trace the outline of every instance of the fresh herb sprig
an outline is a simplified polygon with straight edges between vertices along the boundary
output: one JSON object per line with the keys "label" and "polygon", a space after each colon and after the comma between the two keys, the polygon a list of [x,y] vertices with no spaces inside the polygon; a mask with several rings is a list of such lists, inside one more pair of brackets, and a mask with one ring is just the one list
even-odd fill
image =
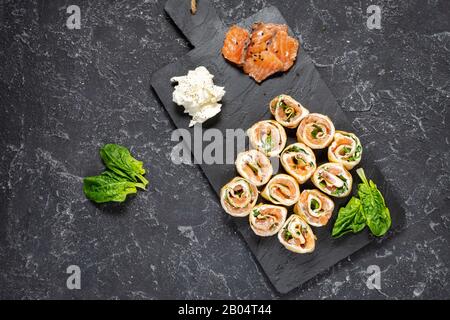
{"label": "fresh herb sprig", "polygon": [[266,153],[269,154],[273,147],[272,137],[271,133],[269,133],[266,138],[265,142],[262,144],[264,145],[263,147]]}
{"label": "fresh herb sprig", "polygon": [[318,126],[317,124],[313,124],[314,129],[312,130],[311,134],[314,139],[317,139],[317,137],[319,133],[323,133],[324,132],[322,128],[323,127]]}

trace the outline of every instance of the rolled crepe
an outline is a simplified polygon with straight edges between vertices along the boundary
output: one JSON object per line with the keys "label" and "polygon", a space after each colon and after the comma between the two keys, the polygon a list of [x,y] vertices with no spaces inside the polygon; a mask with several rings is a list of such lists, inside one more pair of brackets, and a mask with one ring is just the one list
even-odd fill
{"label": "rolled crepe", "polygon": [[270,110],[273,115],[278,123],[285,127],[290,128],[296,128],[304,117],[309,114],[309,111],[305,108],[298,102],[288,95],[283,94],[276,97],[271,101],[270,106]]}
{"label": "rolled crepe", "polygon": [[256,235],[265,237],[274,235],[279,231],[285,222],[287,213],[287,209],[283,207],[269,204],[258,204],[252,211],[249,216],[249,222],[252,229]]}
{"label": "rolled crepe", "polygon": [[322,149],[328,146],[332,142],[335,131],[334,125],[330,119],[326,116],[321,114],[315,113],[311,113],[304,118],[303,118],[297,130],[297,140],[305,144],[313,149]]}
{"label": "rolled crepe", "polygon": [[323,193],[315,189],[310,190],[303,190],[300,196],[300,200],[295,204],[294,209],[294,213],[298,215],[302,218],[307,221],[308,224],[313,226],[318,227],[326,225],[330,218],[333,212],[334,208],[334,202],[327,196]]}
{"label": "rolled crepe", "polygon": [[252,183],[257,186],[262,186],[268,182],[273,173],[273,169],[270,160],[262,152],[255,150],[250,150],[248,151],[239,153],[235,162],[236,167],[239,174],[246,179]]}
{"label": "rolled crepe", "polygon": [[300,197],[300,193],[299,186],[296,180],[292,177],[286,174],[278,174],[271,178],[263,190],[261,194],[265,199],[275,204],[287,206],[292,206],[298,201]]}
{"label": "rolled crepe", "polygon": [[293,252],[298,253],[308,253],[314,251],[315,247],[315,242],[316,238],[311,228],[306,221],[297,215],[293,214],[287,220],[281,229],[278,234],[278,238],[281,244],[287,249]]}
{"label": "rolled crepe", "polygon": [[282,151],[285,146],[287,138],[285,130],[279,123],[273,120],[266,120],[255,123],[250,129],[247,130],[247,135],[249,136],[249,140],[252,147],[262,152],[269,157],[276,156]]}
{"label": "rolled crepe", "polygon": [[344,165],[346,169],[350,170],[358,164],[361,160],[362,153],[363,149],[359,139],[355,134],[342,131],[336,131],[334,135],[334,139],[332,143],[328,149],[328,158],[330,162],[340,163]]}
{"label": "rolled crepe", "polygon": [[312,181],[315,186],[322,191],[327,194],[336,197],[346,197],[351,192],[352,186],[352,176],[345,168],[342,164],[334,163],[326,163],[319,166],[314,173],[312,177]]}
{"label": "rolled crepe", "polygon": [[280,161],[284,169],[292,176],[297,180],[299,184],[305,183],[312,175],[316,169],[316,159],[313,151],[309,147],[302,143],[295,143],[286,147],[282,153],[280,157]]}
{"label": "rolled crepe", "polygon": [[241,177],[236,177],[222,187],[220,194],[221,205],[226,212],[231,215],[237,217],[243,217],[249,214],[256,204],[258,197],[258,191],[256,186],[249,181]]}

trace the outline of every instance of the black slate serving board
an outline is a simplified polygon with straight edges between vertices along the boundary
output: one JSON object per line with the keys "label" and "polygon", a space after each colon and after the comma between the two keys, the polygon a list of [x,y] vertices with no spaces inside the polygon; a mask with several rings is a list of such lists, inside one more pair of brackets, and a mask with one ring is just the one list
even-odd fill
{"label": "black slate serving board", "polygon": [[[246,129],[259,120],[272,119],[268,106],[270,100],[277,95],[283,93],[291,95],[311,111],[326,114],[332,119],[337,129],[348,131],[353,131],[351,124],[320,76],[309,56],[300,48],[296,63],[288,72],[268,79],[259,85],[239,69],[228,63],[221,55],[221,49],[227,28],[218,17],[216,11],[208,1],[200,1],[196,15],[191,15],[188,1],[169,0],[166,4],[165,10],[195,48],[177,61],[160,69],[152,76],[151,84],[175,124],[179,128],[186,128],[193,134],[193,128],[188,128],[190,117],[183,113],[183,109],[172,102],[173,86],[170,81],[170,77],[183,75],[198,66],[203,65],[214,75],[215,85],[225,86],[226,94],[222,101],[223,105],[221,113],[203,124],[203,129],[215,128],[224,133],[226,129]],[[335,199],[336,209],[331,220],[326,227],[313,228],[317,237],[316,250],[310,254],[295,254],[285,249],[278,241],[276,237],[262,238],[253,234],[246,218],[232,218],[241,234],[273,285],[281,293],[286,293],[355,252],[373,240],[367,229],[358,234],[345,236],[339,239],[332,239],[330,235],[337,213],[337,209],[349,200],[345,199]],[[391,188],[376,166],[369,152],[365,149],[360,166],[364,168],[367,176],[375,182],[381,190],[390,209],[393,223],[392,230],[404,223],[404,211]],[[234,165],[216,164],[199,164],[218,195],[223,185],[237,175]],[[249,28],[255,22],[259,21],[286,24],[277,8],[270,6],[237,24]],[[319,163],[327,162],[325,150],[316,154]],[[295,130],[289,130],[289,143],[295,142]],[[354,168],[351,172],[354,177],[354,190],[359,181]],[[300,188],[302,189],[314,187],[308,183]]]}

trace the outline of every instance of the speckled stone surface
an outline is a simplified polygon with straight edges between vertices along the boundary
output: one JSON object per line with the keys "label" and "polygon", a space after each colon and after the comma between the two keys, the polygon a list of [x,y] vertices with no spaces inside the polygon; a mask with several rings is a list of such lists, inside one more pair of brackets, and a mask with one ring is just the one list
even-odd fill
{"label": "speckled stone surface", "polygon": [[[78,1],[82,17],[81,30],[68,30],[65,25],[67,6],[74,3],[62,1],[3,1],[0,5],[0,298],[66,298],[105,299],[218,298],[361,299],[450,298],[450,292],[450,165],[449,109],[450,101],[450,30],[448,1],[341,1],[334,3],[327,1],[213,1],[221,18],[228,24],[241,19],[270,4],[278,7],[314,61],[321,75],[374,153],[381,169],[397,190],[407,212],[407,223],[396,237],[372,244],[284,297],[276,294],[218,203],[217,198],[199,168],[194,165],[175,165],[170,161],[172,123],[149,86],[150,74],[189,51],[190,46],[163,11],[164,1]],[[148,192],[142,192],[122,205],[97,206],[86,200],[82,192],[82,177],[98,173],[102,168],[97,149],[107,141],[127,145],[137,157],[145,161],[151,183]],[[368,30],[366,26],[366,8],[370,3],[382,6],[382,30]],[[69,290],[66,286],[66,267],[78,264],[82,273],[81,290]],[[374,264],[381,267],[381,290],[366,287],[367,267]]]}

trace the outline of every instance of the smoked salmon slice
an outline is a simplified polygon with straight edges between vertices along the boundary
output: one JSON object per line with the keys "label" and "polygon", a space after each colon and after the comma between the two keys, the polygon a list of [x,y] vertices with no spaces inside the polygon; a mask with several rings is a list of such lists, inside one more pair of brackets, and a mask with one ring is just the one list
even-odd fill
{"label": "smoked salmon slice", "polygon": [[287,32],[283,30],[276,33],[269,46],[269,50],[275,53],[277,57],[283,64],[283,71],[287,71],[293,64],[295,60],[297,53],[299,44],[298,41],[289,36]]}
{"label": "smoked salmon slice", "polygon": [[255,23],[252,27],[252,32],[250,38],[251,42],[247,52],[247,58],[255,54],[261,53],[261,52],[269,50],[269,46],[273,37],[277,34],[278,31],[283,31],[287,32],[287,26],[273,24]]}
{"label": "smoked salmon slice", "polygon": [[249,40],[249,32],[241,27],[234,25],[228,30],[222,49],[222,53],[225,58],[230,61],[238,65],[242,65],[244,63],[246,50]]}
{"label": "smoked salmon slice", "polygon": [[228,31],[225,37],[222,53],[225,58],[243,68],[244,72],[253,78],[259,83],[277,72],[286,71],[291,68],[296,58],[299,47],[299,42],[288,35],[288,29],[287,25],[257,22],[253,24],[251,34],[246,30],[237,26],[232,26]]}
{"label": "smoked salmon slice", "polygon": [[254,55],[246,59],[243,68],[244,72],[256,80],[258,83],[261,82],[273,74],[282,70],[283,70],[283,64],[277,57],[274,53],[267,51],[261,51],[263,52]]}

